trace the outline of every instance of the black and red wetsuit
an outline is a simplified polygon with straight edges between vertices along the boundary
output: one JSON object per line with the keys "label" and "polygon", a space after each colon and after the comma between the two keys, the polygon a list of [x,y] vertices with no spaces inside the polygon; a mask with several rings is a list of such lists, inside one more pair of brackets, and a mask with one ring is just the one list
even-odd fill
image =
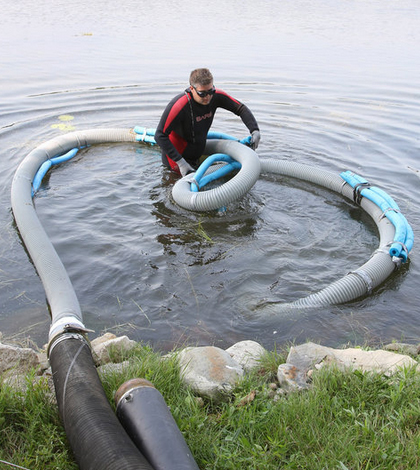
{"label": "black and red wetsuit", "polygon": [[259,129],[257,122],[252,113],[247,106],[217,88],[209,103],[204,105],[196,102],[193,97],[189,87],[185,92],[174,97],[167,106],[156,129],[155,139],[162,151],[162,162],[166,167],[177,170],[178,166],[176,162],[183,158],[194,168],[198,168],[198,161],[203,154],[206,144],[207,134],[213,121],[216,109],[220,107],[232,112],[240,117],[248,129],[250,133]]}

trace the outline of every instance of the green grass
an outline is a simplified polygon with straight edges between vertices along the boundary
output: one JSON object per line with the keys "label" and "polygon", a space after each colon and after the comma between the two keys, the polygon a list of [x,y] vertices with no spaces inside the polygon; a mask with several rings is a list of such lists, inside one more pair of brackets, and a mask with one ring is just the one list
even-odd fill
{"label": "green grass", "polygon": [[[60,421],[57,408],[52,399],[48,385],[47,380],[42,380],[35,384],[33,382],[33,376],[28,376],[26,382],[26,392],[21,392],[4,385],[0,385],[0,459],[30,469],[78,469],[69,450],[65,433]],[[11,469],[12,467],[0,462],[0,469]]]}
{"label": "green grass", "polygon": [[[268,353],[262,362],[260,370],[244,378],[236,388],[231,400],[219,405],[200,401],[180,381],[176,358],[162,360],[161,355],[146,347],[140,347],[130,355],[130,365],[123,374],[113,373],[103,377],[104,389],[113,406],[113,395],[121,384],[132,377],[143,377],[153,382],[163,395],[201,470],[272,470],[276,469],[341,470],[411,469],[420,468],[420,375],[413,369],[406,369],[389,378],[379,374],[323,369],[313,375],[313,386],[309,390],[273,398],[270,383],[274,381],[278,364],[284,362],[285,356],[276,352]],[[48,397],[48,387],[44,381],[34,386],[29,376],[27,391],[21,392],[2,385],[0,391],[0,459],[32,470],[41,469],[76,469],[55,405]],[[0,463],[0,470],[13,468]]]}

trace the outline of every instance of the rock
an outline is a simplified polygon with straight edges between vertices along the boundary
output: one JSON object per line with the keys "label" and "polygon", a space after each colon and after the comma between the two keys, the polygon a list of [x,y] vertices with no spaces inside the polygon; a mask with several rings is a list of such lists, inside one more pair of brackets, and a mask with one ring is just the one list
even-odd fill
{"label": "rock", "polygon": [[419,346],[405,343],[391,343],[384,346],[384,349],[388,351],[395,351],[412,356],[417,356],[419,353]]}
{"label": "rock", "polygon": [[102,344],[110,340],[115,339],[117,338],[115,334],[111,333],[108,332],[92,340],[91,343],[92,348],[94,348],[98,347]]}
{"label": "rock", "polygon": [[178,356],[182,378],[186,384],[192,388],[195,392],[216,402],[227,400],[230,393],[235,385],[242,376],[244,372],[241,366],[225,351],[219,348],[212,346],[188,348],[181,351]]}
{"label": "rock", "polygon": [[44,351],[38,351],[37,353],[39,365],[39,375],[45,374],[44,373],[48,370],[50,370],[50,366],[46,351],[42,350]]}
{"label": "rock", "polygon": [[245,372],[248,372],[259,367],[262,356],[266,353],[266,350],[258,343],[254,341],[248,340],[246,341],[242,341],[235,344],[226,350],[229,354],[235,361],[241,365]]}
{"label": "rock", "polygon": [[30,371],[39,366],[39,360],[35,351],[29,348],[21,348],[14,346],[0,343],[0,375],[4,377],[8,377],[16,375],[24,375],[29,373]]}
{"label": "rock", "polygon": [[335,360],[340,368],[347,368],[349,367],[363,371],[370,371],[381,372],[387,375],[392,375],[400,369],[406,367],[417,365],[417,362],[409,356],[382,350],[366,351],[354,348],[343,350],[338,350],[335,354]]}
{"label": "rock", "polygon": [[286,362],[292,364],[306,373],[309,369],[314,367],[319,368],[326,364],[334,364],[341,369],[350,368],[365,371],[374,371],[386,374],[391,375],[399,369],[403,367],[417,366],[417,362],[409,356],[382,350],[366,351],[357,348],[341,349],[335,349],[318,345],[313,343],[308,343],[303,345],[291,348]]}
{"label": "rock", "polygon": [[291,347],[287,358],[286,363],[292,364],[301,370],[306,372],[317,364],[321,362],[327,355],[333,351],[332,349],[309,342],[299,346],[295,346]]}
{"label": "rock", "polygon": [[[394,342],[384,348],[388,350],[365,351],[357,348],[335,349],[312,343],[291,347],[286,363],[279,366],[277,372],[278,385],[273,383],[267,385],[267,396],[276,400],[288,393],[308,388],[312,373],[316,373],[316,369],[332,364],[340,369],[350,368],[365,371],[373,371],[390,375],[400,368],[417,366],[420,373],[418,362],[407,355],[395,353],[401,351],[418,356],[418,346]],[[245,373],[259,366],[261,358],[267,351],[256,341],[240,341],[226,350],[211,346],[184,349],[176,354],[179,360],[180,370],[183,381],[201,396],[196,399],[201,401],[203,396],[216,402],[229,399],[229,395]],[[51,372],[45,352],[41,351],[36,352],[30,349],[0,343],[0,374],[5,382],[18,389],[25,390],[25,383],[28,374],[35,368],[38,374],[47,380],[53,390]],[[103,378],[109,373],[120,373],[129,363],[123,361],[130,350],[137,347],[137,343],[126,336],[117,337],[110,332],[91,341],[93,356],[99,366],[97,371]],[[245,406],[255,399],[257,391],[251,391],[240,400],[238,406]],[[41,377],[35,377],[36,382]]]}
{"label": "rock", "polygon": [[93,357],[98,364],[105,364],[111,362],[121,362],[126,354],[128,352],[137,346],[137,343],[126,336],[116,337],[112,335],[114,337],[107,337],[107,339],[102,338],[97,338],[97,341],[92,341],[91,346],[92,344]]}
{"label": "rock", "polygon": [[277,375],[280,387],[287,392],[291,392],[306,389],[309,387],[307,380],[306,373],[292,364],[287,363],[285,364],[280,364],[278,368]]}

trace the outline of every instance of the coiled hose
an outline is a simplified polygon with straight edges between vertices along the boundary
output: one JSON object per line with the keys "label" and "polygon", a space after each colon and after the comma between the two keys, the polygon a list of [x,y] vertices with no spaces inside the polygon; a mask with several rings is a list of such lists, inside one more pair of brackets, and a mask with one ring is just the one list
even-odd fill
{"label": "coiled hose", "polygon": [[[143,455],[139,452],[116,419],[103,391],[86,338],[87,332],[77,297],[67,273],[37,216],[32,197],[40,183],[39,170],[43,175],[53,163],[62,161],[59,157],[73,150],[100,143],[145,141],[154,144],[153,133],[142,129],[143,136],[130,129],[101,129],[70,133],[53,139],[41,145],[28,154],[19,166],[12,181],[11,198],[14,217],[24,243],[42,281],[51,310],[52,320],[49,335],[49,357],[52,368],[58,404],[62,420],[72,448],[81,470],[129,470],[151,468]],[[270,159],[260,160],[254,151],[232,139],[216,139],[207,140],[206,153],[225,153],[241,163],[241,168],[235,177],[220,187],[200,193],[190,191],[191,176],[183,177],[174,187],[173,198],[187,209],[205,211],[219,208],[247,192],[255,183],[261,171],[289,176],[318,184],[352,199],[353,189],[336,174],[292,162]],[[359,268],[317,293],[277,308],[282,309],[305,308],[347,302],[368,293],[386,279],[393,271],[398,263],[389,255],[387,248],[392,243],[395,229],[376,204],[365,198],[361,198],[360,205],[374,220],[379,230],[380,245],[369,261]]]}

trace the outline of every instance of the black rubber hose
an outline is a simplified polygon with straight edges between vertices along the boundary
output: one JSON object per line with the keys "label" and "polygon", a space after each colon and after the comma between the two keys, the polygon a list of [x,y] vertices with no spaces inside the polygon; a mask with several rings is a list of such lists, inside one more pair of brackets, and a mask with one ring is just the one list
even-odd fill
{"label": "black rubber hose", "polygon": [[153,470],[151,466],[131,440],[118,420],[107,399],[98,375],[89,346],[81,335],[68,334],[57,340],[50,350],[50,359],[60,415],[69,441],[80,470]]}
{"label": "black rubber hose", "polygon": [[115,400],[117,407],[116,414],[132,440],[146,457],[155,470],[200,470],[161,393],[148,381],[144,379],[132,379],[121,386],[116,393]]}

